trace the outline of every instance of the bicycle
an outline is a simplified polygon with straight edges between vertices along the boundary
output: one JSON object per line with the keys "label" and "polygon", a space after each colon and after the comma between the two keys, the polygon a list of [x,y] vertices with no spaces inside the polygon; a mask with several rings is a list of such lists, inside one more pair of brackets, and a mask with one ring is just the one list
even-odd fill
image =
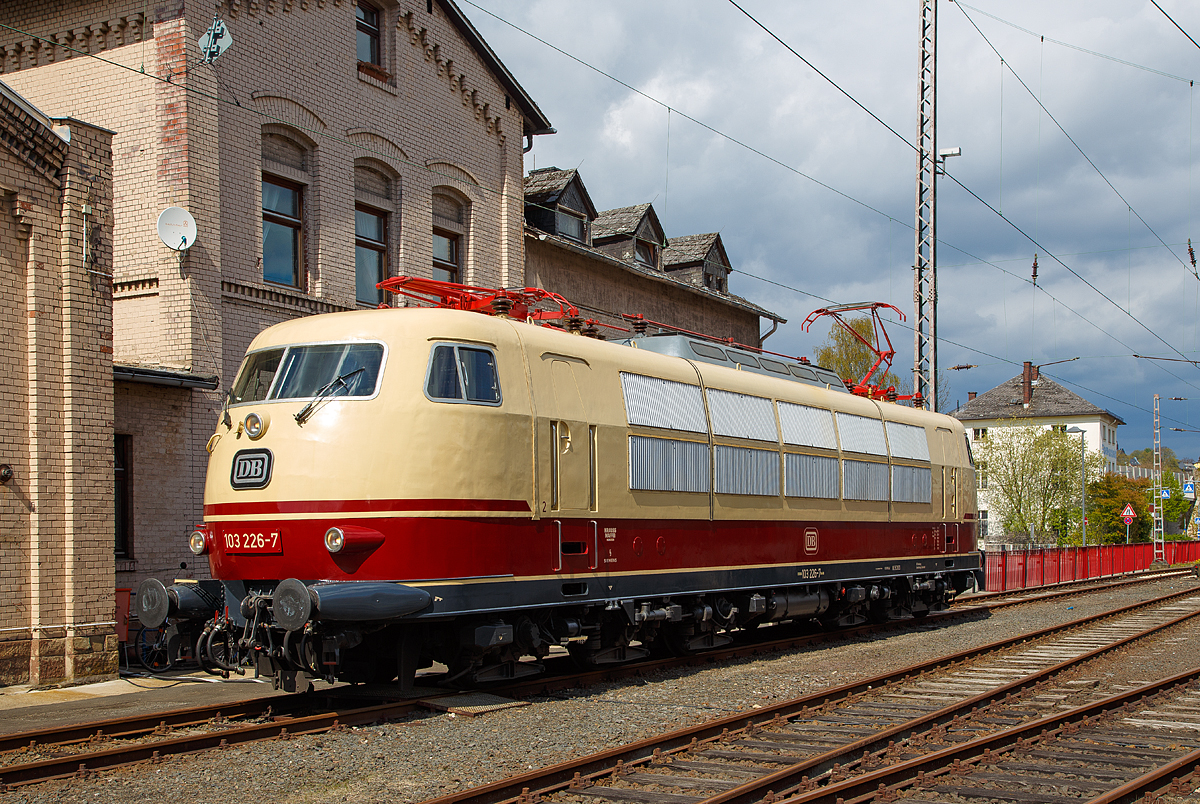
{"label": "bicycle", "polygon": [[173,625],[157,628],[142,627],[139,631],[135,643],[135,650],[138,661],[144,668],[153,673],[165,672],[174,666],[179,654],[180,639],[177,627]]}

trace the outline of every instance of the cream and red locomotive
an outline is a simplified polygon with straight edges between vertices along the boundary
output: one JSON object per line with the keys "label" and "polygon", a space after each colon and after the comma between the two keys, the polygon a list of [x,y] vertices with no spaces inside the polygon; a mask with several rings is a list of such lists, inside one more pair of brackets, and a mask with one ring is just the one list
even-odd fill
{"label": "cream and red locomotive", "polygon": [[396,308],[311,316],[272,326],[252,341],[210,445],[203,524],[190,540],[224,588],[224,602],[197,584],[142,583],[136,606],[144,623],[217,613],[199,641],[200,660],[210,667],[252,666],[289,689],[311,677],[410,684],[416,671],[438,660],[461,682],[481,682],[540,672],[540,660],[557,644],[589,663],[632,661],[659,647],[679,653],[725,644],[731,630],[784,620],[814,620],[831,625],[916,616],[940,609],[975,583],[975,473],[962,425],[954,418],[851,394],[835,375],[816,366],[678,333],[605,341],[539,323],[540,316],[502,292],[487,315],[452,308]]}

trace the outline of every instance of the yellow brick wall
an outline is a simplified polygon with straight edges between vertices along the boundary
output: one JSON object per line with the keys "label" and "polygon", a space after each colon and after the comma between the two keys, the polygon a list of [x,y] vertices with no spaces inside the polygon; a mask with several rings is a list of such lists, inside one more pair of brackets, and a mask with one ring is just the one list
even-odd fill
{"label": "yellow brick wall", "polygon": [[[5,422],[0,427],[0,462],[11,466],[14,478],[0,486],[0,588],[7,602],[0,612],[0,683],[50,683],[112,676],[116,669],[113,600],[112,330],[111,307],[112,237],[111,133],[75,120],[55,120],[70,137],[69,147],[42,125],[6,104],[0,111],[6,135],[20,133],[22,141],[6,136],[0,155],[0,368],[4,373]],[[54,155],[48,168],[12,142],[38,142],[41,152]]]}

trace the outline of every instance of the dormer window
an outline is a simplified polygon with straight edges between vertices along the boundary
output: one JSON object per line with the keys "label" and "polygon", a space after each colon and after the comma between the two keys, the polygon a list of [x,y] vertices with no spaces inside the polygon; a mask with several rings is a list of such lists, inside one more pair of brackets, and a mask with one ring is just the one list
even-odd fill
{"label": "dormer window", "polygon": [[649,242],[638,239],[635,242],[635,251],[634,255],[637,262],[651,268],[657,268],[657,248]]}
{"label": "dormer window", "polygon": [[586,220],[582,215],[577,215],[562,208],[558,208],[556,215],[556,224],[557,234],[580,243],[586,243],[586,235],[587,229]]}

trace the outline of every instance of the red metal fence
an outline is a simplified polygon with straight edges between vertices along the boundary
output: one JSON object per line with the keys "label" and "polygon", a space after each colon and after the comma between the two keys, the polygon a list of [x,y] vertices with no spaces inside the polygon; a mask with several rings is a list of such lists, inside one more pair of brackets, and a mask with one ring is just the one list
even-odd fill
{"label": "red metal fence", "polygon": [[[984,560],[986,591],[1005,591],[1052,585],[1058,583],[1124,574],[1148,569],[1153,561],[1153,546],[1150,542],[1125,545],[1099,545],[1085,547],[1041,548],[992,551],[986,552]],[[1165,542],[1165,555],[1167,565],[1200,561],[1200,541]]]}

